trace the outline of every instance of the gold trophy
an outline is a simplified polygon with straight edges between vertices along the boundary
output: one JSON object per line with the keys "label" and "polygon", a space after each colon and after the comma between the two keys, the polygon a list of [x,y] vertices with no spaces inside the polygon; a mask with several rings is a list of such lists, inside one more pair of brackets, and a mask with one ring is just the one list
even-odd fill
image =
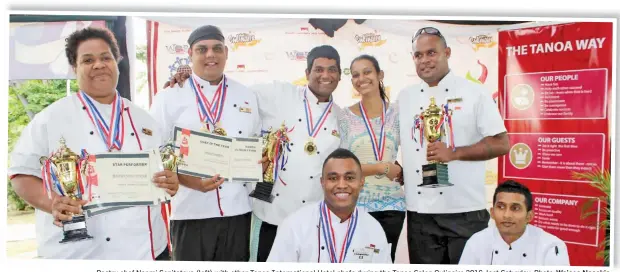
{"label": "gold trophy", "polygon": [[181,162],[181,158],[175,154],[174,146],[174,142],[170,141],[168,143],[160,148],[160,154],[164,169],[167,170],[175,172],[177,167]]}
{"label": "gold trophy", "polygon": [[[445,134],[442,128],[449,124],[441,124],[444,119],[445,114],[450,114],[435,104],[435,97],[431,97],[429,107],[421,113],[422,128],[424,137],[429,144],[437,141],[441,141]],[[435,161],[428,161],[428,164],[422,165],[423,177],[423,183],[417,186],[420,187],[428,187],[435,188],[439,187],[454,186],[449,182],[448,165],[444,163]]]}
{"label": "gold trophy", "polygon": [[273,186],[277,177],[277,172],[280,170],[275,167],[282,167],[281,165],[277,165],[278,161],[282,157],[289,140],[287,134],[287,130],[283,122],[280,129],[274,131],[271,127],[263,136],[263,150],[264,156],[267,156],[268,160],[268,165],[266,170],[263,174],[263,182],[259,182],[249,196],[269,203],[272,203],[274,197],[272,194]]}
{"label": "gold trophy", "polygon": [[[65,138],[60,138],[60,148],[50,158],[44,157],[40,157],[40,162],[45,169],[45,173],[49,174],[49,190],[54,191],[61,196],[70,198],[73,200],[82,200],[83,194],[80,184],[86,184],[82,181],[86,179],[86,162],[80,165],[80,161],[87,158],[82,158],[66,146]],[[94,238],[87,233],[85,214],[81,213],[79,214],[70,214],[73,218],[69,221],[63,221],[63,232],[64,238],[59,243],[73,242],[86,239]],[[44,177],[46,181],[48,178]]]}

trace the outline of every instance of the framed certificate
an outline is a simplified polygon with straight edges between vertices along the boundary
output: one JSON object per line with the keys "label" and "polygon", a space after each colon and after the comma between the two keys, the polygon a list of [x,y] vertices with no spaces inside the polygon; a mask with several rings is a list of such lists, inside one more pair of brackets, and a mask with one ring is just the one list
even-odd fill
{"label": "framed certificate", "polygon": [[154,205],[167,200],[165,191],[154,184],[152,180],[153,175],[159,168],[161,161],[157,161],[156,152],[149,151],[141,153],[109,153],[92,155],[89,161],[89,166],[95,171],[89,171],[88,176],[90,180],[88,189],[92,195],[92,200],[82,209],[91,210],[94,214],[102,208],[128,206],[133,206]]}
{"label": "framed certificate", "polygon": [[174,139],[178,154],[182,158],[182,162],[178,165],[178,173],[203,178],[210,178],[218,174],[226,181],[239,182],[262,182],[262,166],[259,162],[262,157],[262,148],[263,142],[262,138],[237,138],[229,137],[175,127],[174,134]]}

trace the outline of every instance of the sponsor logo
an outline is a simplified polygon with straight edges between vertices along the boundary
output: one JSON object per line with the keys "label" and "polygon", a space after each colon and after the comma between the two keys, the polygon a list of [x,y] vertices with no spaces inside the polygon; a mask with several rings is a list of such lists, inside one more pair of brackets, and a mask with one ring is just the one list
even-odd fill
{"label": "sponsor logo", "polygon": [[360,52],[368,47],[379,47],[386,43],[387,41],[386,39],[382,39],[382,36],[376,31],[374,32],[360,34],[356,34],[354,37],[355,41],[359,44],[358,45]]}
{"label": "sponsor logo", "polygon": [[261,40],[256,38],[256,36],[252,31],[245,33],[238,33],[234,35],[229,35],[228,38],[229,43],[232,45],[232,50],[235,51],[242,47],[252,47],[261,42]]}
{"label": "sponsor logo", "polygon": [[166,50],[171,54],[188,54],[189,46],[190,45],[172,44],[168,44],[170,45],[165,45]]}
{"label": "sponsor logo", "polygon": [[287,56],[290,60],[301,61],[306,61],[309,53],[308,51],[299,51],[296,50],[292,51],[288,51],[286,52]]}
{"label": "sponsor logo", "polygon": [[225,73],[264,73],[269,71],[265,69],[254,69],[248,68],[248,65],[244,64],[237,64],[234,69],[230,69],[225,71]]}
{"label": "sponsor logo", "polygon": [[470,44],[473,50],[476,52],[482,48],[491,48],[496,47],[497,43],[492,35],[479,34],[481,35],[472,36],[468,37],[465,41],[463,38],[457,40],[462,43],[465,44]]}
{"label": "sponsor logo", "polygon": [[343,71],[343,73],[347,76],[351,75],[351,71],[350,68],[344,68]]}
{"label": "sponsor logo", "polygon": [[173,63],[168,66],[169,72],[169,80],[172,79],[177,72],[180,67],[184,66],[188,66],[190,65],[190,61],[189,57],[176,57],[175,61]]}
{"label": "sponsor logo", "polygon": [[324,32],[320,30],[316,30],[312,29],[309,27],[299,27],[301,28],[289,31],[286,31],[285,34],[288,35],[324,35]]}

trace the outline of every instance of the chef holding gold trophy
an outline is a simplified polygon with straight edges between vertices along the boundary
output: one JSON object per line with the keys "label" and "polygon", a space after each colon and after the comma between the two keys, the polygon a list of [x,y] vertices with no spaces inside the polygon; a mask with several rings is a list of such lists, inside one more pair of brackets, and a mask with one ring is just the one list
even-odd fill
{"label": "chef holding gold trophy", "polygon": [[[449,107],[447,101],[442,108],[436,105],[435,97],[431,97],[429,106],[420,114],[415,117],[415,128],[419,133],[420,137],[418,139],[422,148],[425,139],[429,143],[446,141],[449,148],[455,148],[453,139],[452,126],[452,118],[451,120],[452,111]],[[449,182],[448,165],[443,162],[430,160],[428,164],[422,165],[422,171],[423,183],[418,185],[420,187],[428,187],[435,188],[439,187],[454,186]]]}
{"label": "chef holding gold trophy", "polygon": [[168,235],[160,204],[175,195],[179,187],[176,171],[162,169],[162,157],[156,156],[164,138],[157,123],[146,111],[125,98],[116,90],[119,76],[118,61],[120,57],[119,47],[113,33],[106,28],[86,27],[70,34],[66,40],[65,51],[69,64],[76,76],[79,91],[50,104],[33,118],[23,130],[11,153],[8,174],[15,192],[35,209],[37,250],[38,258],[51,259],[140,260],[169,260]]}

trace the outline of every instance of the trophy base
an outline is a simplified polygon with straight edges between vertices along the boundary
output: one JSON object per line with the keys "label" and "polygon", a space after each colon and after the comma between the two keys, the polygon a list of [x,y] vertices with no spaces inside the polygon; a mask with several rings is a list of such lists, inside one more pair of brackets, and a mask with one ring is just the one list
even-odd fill
{"label": "trophy base", "polygon": [[432,188],[449,187],[454,185],[449,182],[448,168],[448,164],[436,163],[431,164],[427,164],[422,166],[423,176],[423,183],[417,186],[419,187]]}
{"label": "trophy base", "polygon": [[94,238],[87,233],[85,218],[84,215],[75,216],[69,221],[63,221],[63,232],[64,238],[58,243],[65,243],[74,242],[82,240],[92,239]]}
{"label": "trophy base", "polygon": [[272,204],[274,197],[271,193],[273,189],[273,183],[267,182],[259,182],[258,184],[257,182],[255,189],[251,192],[249,196]]}

